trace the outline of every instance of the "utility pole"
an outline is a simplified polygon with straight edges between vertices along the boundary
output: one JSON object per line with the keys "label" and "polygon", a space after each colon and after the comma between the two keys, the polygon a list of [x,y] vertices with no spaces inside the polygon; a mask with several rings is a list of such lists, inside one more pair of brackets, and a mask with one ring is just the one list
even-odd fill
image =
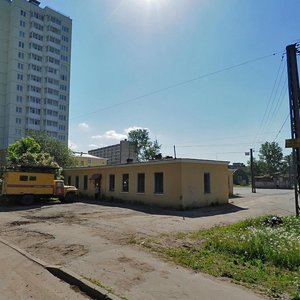
{"label": "utility pole", "polygon": [[256,193],[255,179],[254,168],[253,154],[253,150],[251,147],[250,152],[250,157],[251,171],[251,175],[252,189],[252,193]]}
{"label": "utility pole", "polygon": [[254,166],[253,154],[253,150],[251,147],[250,152],[246,152],[245,155],[250,155],[250,163],[251,177],[252,193],[256,193],[255,179]]}
{"label": "utility pole", "polygon": [[299,204],[300,180],[300,120],[299,109],[300,101],[299,80],[297,62],[297,48],[295,43],[286,47],[287,61],[288,82],[289,86],[289,96],[290,110],[291,132],[291,140],[286,140],[286,147],[292,147],[293,151],[294,177],[295,201],[296,216],[299,216],[299,210],[300,212]]}

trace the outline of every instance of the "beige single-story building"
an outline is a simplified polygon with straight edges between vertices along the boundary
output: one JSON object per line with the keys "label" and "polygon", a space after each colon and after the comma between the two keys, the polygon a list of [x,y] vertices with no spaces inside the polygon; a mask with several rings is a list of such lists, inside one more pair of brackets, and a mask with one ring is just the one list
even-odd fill
{"label": "beige single-story building", "polygon": [[78,153],[79,152],[75,153],[74,152],[74,157],[78,164],[78,167],[93,167],[98,166],[107,165],[107,158],[98,157],[88,154],[80,152]]}
{"label": "beige single-story building", "polygon": [[76,185],[82,195],[90,196],[94,196],[100,186],[100,195],[108,199],[119,199],[130,202],[137,202],[165,207],[182,208],[200,207],[212,205],[228,203],[229,192],[230,188],[228,166],[228,162],[196,159],[163,159],[140,163],[134,163],[96,167],[77,167],[65,169],[63,173],[66,184]]}

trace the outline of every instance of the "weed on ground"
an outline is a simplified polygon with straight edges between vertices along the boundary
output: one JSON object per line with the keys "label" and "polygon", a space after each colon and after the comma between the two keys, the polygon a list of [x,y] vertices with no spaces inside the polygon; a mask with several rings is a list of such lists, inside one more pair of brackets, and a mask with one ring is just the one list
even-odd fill
{"label": "weed on ground", "polygon": [[204,272],[216,276],[229,278],[234,282],[247,286],[274,298],[300,300],[300,218],[288,217],[265,216],[260,218],[248,219],[232,225],[212,228],[189,233],[179,233],[161,236],[156,240],[143,241],[143,246],[164,256],[179,264],[197,271]]}

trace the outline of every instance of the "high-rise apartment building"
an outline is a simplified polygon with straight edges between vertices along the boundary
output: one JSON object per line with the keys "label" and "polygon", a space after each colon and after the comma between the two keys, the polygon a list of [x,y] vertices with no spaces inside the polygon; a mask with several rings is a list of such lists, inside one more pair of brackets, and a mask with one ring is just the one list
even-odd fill
{"label": "high-rise apartment building", "polygon": [[118,164],[122,164],[130,162],[136,162],[137,160],[136,148],[134,144],[129,142],[128,140],[123,140],[118,144],[104,147],[88,151],[88,154],[108,159],[107,160],[107,164],[110,165]]}
{"label": "high-rise apartment building", "polygon": [[44,131],[50,136],[66,143],[68,139],[69,99],[70,77],[71,43],[72,19],[48,7],[41,8],[38,0],[0,0],[0,149],[5,149],[8,145],[25,136],[29,130]]}

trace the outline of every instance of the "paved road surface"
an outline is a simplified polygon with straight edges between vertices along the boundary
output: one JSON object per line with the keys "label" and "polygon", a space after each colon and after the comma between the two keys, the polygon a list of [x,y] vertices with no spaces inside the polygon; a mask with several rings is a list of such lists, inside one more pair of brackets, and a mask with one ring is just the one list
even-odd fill
{"label": "paved road surface", "polygon": [[[60,264],[80,275],[97,280],[120,295],[132,300],[180,299],[229,300],[260,300],[261,296],[230,282],[193,272],[165,261],[147,252],[141,247],[128,243],[131,236],[145,238],[169,232],[195,230],[199,228],[231,223],[249,217],[265,214],[288,215],[294,213],[293,191],[283,190],[257,190],[257,194],[252,194],[250,188],[239,188],[234,190],[239,197],[232,199],[230,204],[226,206],[199,209],[186,212],[161,210],[142,206],[111,204],[107,203],[95,204],[80,203],[59,205],[43,205],[26,209],[19,207],[0,207],[0,236],[50,264]],[[0,295],[7,295],[3,299],[76,299],[68,285],[63,284],[62,290],[56,284],[58,280],[36,266],[1,246],[0,251]],[[57,295],[52,298],[50,292],[54,291]],[[11,277],[6,278],[7,269]]]}
{"label": "paved road surface", "polygon": [[75,291],[67,284],[61,281],[37,264],[31,261],[2,243],[0,243],[0,300],[19,300],[23,299],[56,300],[64,299],[75,300],[85,300],[90,299],[85,296]]}

